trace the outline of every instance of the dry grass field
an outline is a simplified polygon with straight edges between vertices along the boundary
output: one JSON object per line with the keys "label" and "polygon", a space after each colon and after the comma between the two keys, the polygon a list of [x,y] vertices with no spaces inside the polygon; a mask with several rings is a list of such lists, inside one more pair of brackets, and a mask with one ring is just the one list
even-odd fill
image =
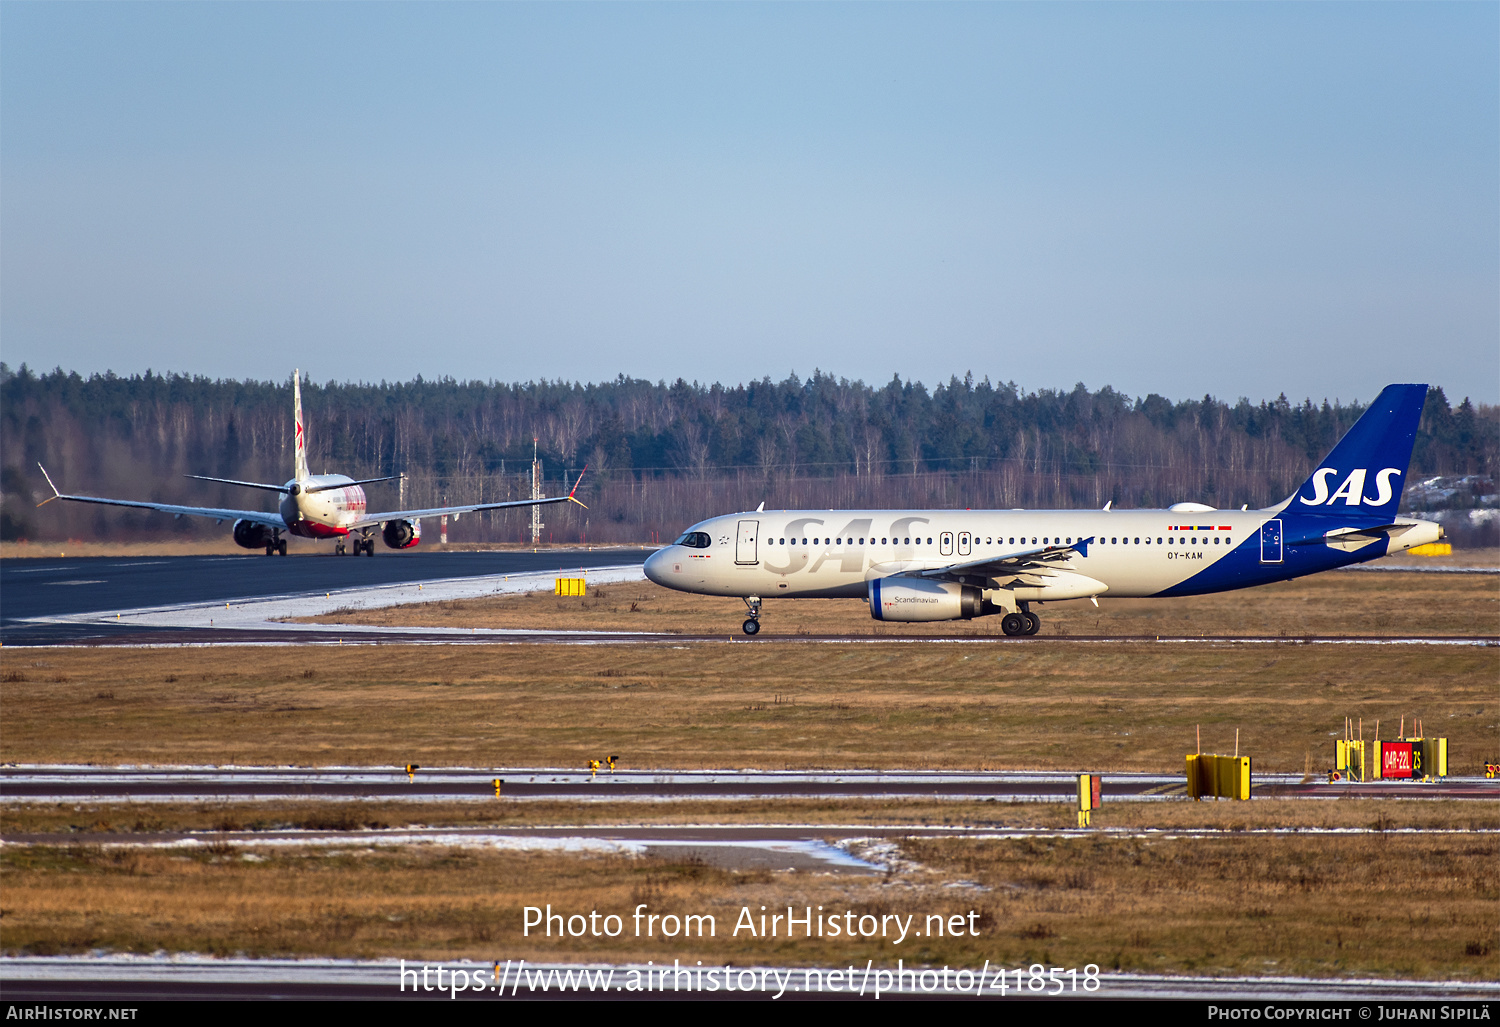
{"label": "dry grass field", "polygon": [[[1068,803],[925,799],[776,799],[741,800],[603,801],[584,804],[558,800],[500,800],[437,802],[285,800],[262,802],[69,802],[0,804],[0,835],[71,834],[81,843],[103,836],[153,835],[178,832],[349,831],[427,827],[495,827],[501,829],[567,826],[817,824],[872,828],[892,826],[1056,830],[1075,827],[1075,816]],[[1235,832],[1282,829],[1317,830],[1428,830],[1473,831],[1500,829],[1500,807],[1476,801],[1412,799],[1319,801],[1261,798],[1251,802],[1205,801],[1112,802],[1105,787],[1106,810],[1095,815],[1096,827],[1129,830],[1205,830]]]}
{"label": "dry grass field", "polygon": [[[1361,635],[1410,637],[1500,635],[1500,575],[1457,575],[1342,571],[1235,592],[1177,599],[1102,599],[1099,609],[1084,600],[1038,606],[1044,636],[1194,636],[1251,635],[1286,636]],[[739,599],[687,595],[645,582],[600,586],[584,597],[556,597],[549,592],[357,611],[338,611],[307,622],[392,626],[646,631],[698,635],[739,635],[746,608]],[[863,600],[777,600],[772,596],[764,605],[762,636],[839,635],[923,638],[1000,637],[999,617],[939,623],[899,624],[873,621]]]}
{"label": "dry grass field", "polygon": [[1324,769],[1345,716],[1363,719],[1366,737],[1392,737],[1402,716],[1449,738],[1452,773],[1474,774],[1495,752],[1500,713],[1500,647],[1379,645],[1091,643],[811,643],[789,646],[753,642],[586,646],[542,645],[7,649],[0,653],[0,761],[201,764],[583,766],[588,758],[617,752],[629,768],[907,768],[1179,771],[1200,724],[1205,751],[1229,751],[1236,739],[1264,773]]}
{"label": "dry grass field", "polygon": [[[1494,979],[1500,968],[1495,942],[1497,838],[1377,834],[1352,837],[1229,835],[1206,839],[1089,837],[988,841],[906,840],[900,854],[915,864],[881,878],[721,870],[693,862],[416,846],[401,848],[252,849],[219,844],[185,852],[88,846],[8,848],[0,856],[6,898],[0,943],[7,953],[168,950],[265,956],[306,954],[417,959],[645,961],[862,965],[867,961],[958,967],[1043,965],[1188,973],[1382,976]],[[978,937],[909,937],[905,940],[734,936],[741,907],[902,915],[974,915]],[[628,927],[617,939],[524,937],[522,907],[551,905],[557,911],[628,915],[641,903],[661,914],[710,914],[716,919],[713,938],[638,938]]]}

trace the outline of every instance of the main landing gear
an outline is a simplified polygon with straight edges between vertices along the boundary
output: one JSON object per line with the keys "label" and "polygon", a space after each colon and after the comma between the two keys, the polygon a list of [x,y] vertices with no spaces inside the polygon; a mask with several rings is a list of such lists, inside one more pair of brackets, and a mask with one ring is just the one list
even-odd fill
{"label": "main landing gear", "polygon": [[757,635],[760,629],[759,618],[762,599],[756,596],[744,598],[749,614],[748,618],[743,622],[742,627],[744,634],[751,636]]}
{"label": "main landing gear", "polygon": [[280,538],[280,533],[276,532],[271,540],[267,542],[265,549],[265,555],[270,556],[276,555],[287,556],[287,543],[285,539]]}
{"label": "main landing gear", "polygon": [[[374,557],[374,544],[373,539],[367,537],[361,538],[351,538],[353,554],[357,556],[362,554]],[[334,556],[346,556],[346,544],[345,539],[341,537],[335,543]]]}
{"label": "main landing gear", "polygon": [[1004,634],[1008,636],[1030,636],[1038,633],[1040,626],[1040,617],[1028,609],[1023,603],[1021,609],[1016,612],[1007,614],[1002,618],[1001,627]]}

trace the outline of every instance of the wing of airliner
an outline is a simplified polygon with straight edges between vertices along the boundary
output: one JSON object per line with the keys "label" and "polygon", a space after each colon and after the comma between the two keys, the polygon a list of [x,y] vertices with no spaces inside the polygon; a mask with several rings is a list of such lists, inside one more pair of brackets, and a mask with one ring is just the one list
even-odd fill
{"label": "wing of airliner", "polygon": [[1087,556],[1087,548],[1094,540],[1092,536],[1075,543],[1048,545],[990,557],[913,572],[918,576],[969,584],[983,584],[991,580],[999,582],[1019,580],[1028,585],[1043,585],[1046,579],[1073,572],[1062,565],[1075,554]]}
{"label": "wing of airliner", "polygon": [[440,507],[423,509],[380,512],[368,514],[349,526],[352,528],[366,527],[373,524],[399,520],[413,520],[444,515],[519,507],[527,507],[578,501],[570,495],[536,500],[520,500],[492,503]]}
{"label": "wing of airliner", "polygon": [[295,483],[291,485],[278,485],[198,475],[183,475],[188,478],[252,488],[284,494],[310,494],[400,479],[401,475],[396,475],[360,480],[340,481],[314,486],[300,487]]}
{"label": "wing of airliner", "polygon": [[168,513],[178,516],[197,516],[214,518],[219,521],[230,520],[243,520],[277,529],[286,529],[286,523],[278,513],[263,511],[200,507],[124,500],[80,495],[63,494],[58,490],[45,469],[39,464],[43,474],[55,495],[44,502],[54,499],[145,509]]}
{"label": "wing of airliner", "polygon": [[428,517],[520,507],[528,507],[570,502],[588,508],[574,497],[583,475],[581,473],[572,490],[565,496],[540,499],[532,499],[409,510],[369,513],[352,524],[351,528],[365,527],[379,523],[403,520],[410,521]]}

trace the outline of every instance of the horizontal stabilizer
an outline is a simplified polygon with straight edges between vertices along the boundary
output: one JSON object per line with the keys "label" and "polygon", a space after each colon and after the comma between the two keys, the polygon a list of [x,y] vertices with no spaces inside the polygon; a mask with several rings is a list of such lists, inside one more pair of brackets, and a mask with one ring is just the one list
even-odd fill
{"label": "horizontal stabilizer", "polygon": [[281,493],[285,494],[288,490],[287,486],[237,480],[206,476],[186,474],[187,478],[234,485]]}
{"label": "horizontal stabilizer", "polygon": [[377,478],[327,484],[314,487],[304,487],[301,491],[305,494],[313,494],[326,491],[396,480],[402,477],[402,474]]}

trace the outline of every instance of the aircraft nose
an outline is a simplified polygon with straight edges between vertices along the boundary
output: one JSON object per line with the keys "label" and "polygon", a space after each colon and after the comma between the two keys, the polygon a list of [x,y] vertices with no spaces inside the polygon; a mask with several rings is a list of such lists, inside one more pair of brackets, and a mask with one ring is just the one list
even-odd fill
{"label": "aircraft nose", "polygon": [[655,552],[644,561],[643,569],[648,579],[659,585],[666,585],[667,565],[670,559],[667,547]]}

